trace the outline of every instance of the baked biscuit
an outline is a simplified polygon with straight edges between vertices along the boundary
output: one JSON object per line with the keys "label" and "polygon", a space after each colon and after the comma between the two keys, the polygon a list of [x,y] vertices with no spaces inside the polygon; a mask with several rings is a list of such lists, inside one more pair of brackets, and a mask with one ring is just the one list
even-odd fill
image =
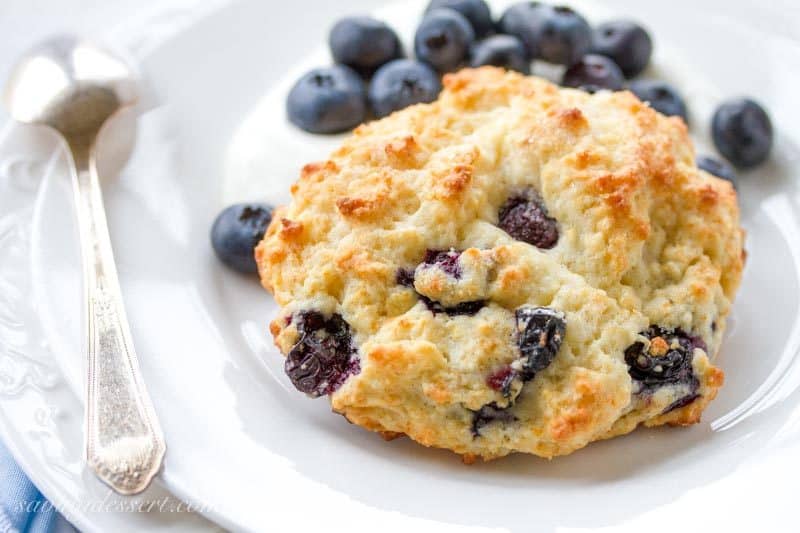
{"label": "baked biscuit", "polygon": [[712,365],[744,264],[736,195],[730,184],[697,169],[684,122],[660,115],[627,92],[589,94],[488,66],[444,76],[444,90],[436,102],[412,107],[359,127],[327,161],[306,165],[292,190],[293,202],[277,211],[256,255],[263,283],[283,309],[270,327],[294,386],[312,396],[328,395],[333,409],[354,423],[389,436],[404,434],[425,445],[451,449],[468,459],[492,459],[517,451],[548,457],[570,453],[592,441],[629,432],[639,425],[694,424],[722,384],[723,372]]}

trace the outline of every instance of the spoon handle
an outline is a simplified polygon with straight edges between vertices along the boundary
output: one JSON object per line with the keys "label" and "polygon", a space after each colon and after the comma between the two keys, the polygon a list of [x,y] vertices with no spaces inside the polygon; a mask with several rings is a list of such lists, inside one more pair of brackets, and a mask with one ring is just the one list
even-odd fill
{"label": "spoon handle", "polygon": [[145,489],[160,469],[166,449],[164,438],[140,373],[122,300],[95,161],[84,152],[71,147],[76,169],[74,188],[82,254],[88,331],[88,367],[86,416],[86,457],[89,465],[101,479],[117,492],[123,494],[137,494]]}

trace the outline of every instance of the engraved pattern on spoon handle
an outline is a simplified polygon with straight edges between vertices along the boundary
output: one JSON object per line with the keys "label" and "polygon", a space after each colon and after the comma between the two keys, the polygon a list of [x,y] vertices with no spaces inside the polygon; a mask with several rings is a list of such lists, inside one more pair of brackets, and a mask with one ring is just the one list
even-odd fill
{"label": "engraved pattern on spoon handle", "polygon": [[88,333],[88,360],[86,419],[86,457],[89,465],[103,481],[122,494],[135,494],[144,491],[160,469],[166,449],[164,439],[140,373],[122,301],[94,158],[81,157],[80,150],[72,149],[76,164],[74,188],[83,263]]}

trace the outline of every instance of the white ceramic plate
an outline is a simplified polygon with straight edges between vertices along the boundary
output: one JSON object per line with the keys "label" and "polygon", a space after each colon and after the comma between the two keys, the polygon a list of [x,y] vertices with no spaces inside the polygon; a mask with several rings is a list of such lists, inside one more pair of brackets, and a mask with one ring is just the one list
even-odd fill
{"label": "white ceramic plate", "polygon": [[[800,273],[799,145],[800,15],[792,2],[759,3],[709,1],[688,7],[623,0],[568,3],[585,11],[594,22],[622,13],[650,26],[658,45],[654,72],[675,82],[688,97],[698,143],[704,146],[710,109],[725,96],[753,95],[770,108],[779,135],[771,163],[743,177],[740,189],[749,260],[720,360],[728,381],[700,424],[688,429],[641,430],[550,462],[523,455],[466,467],[449,452],[427,449],[403,439],[387,443],[331,414],[325,400],[310,401],[291,388],[265,326],[277,309],[255,280],[231,274],[215,262],[206,237],[212,219],[225,203],[238,199],[282,201],[303,163],[323,157],[338,140],[304,135],[286,124],[281,105],[287,86],[308,65],[327,61],[322,45],[327,27],[338,15],[367,10],[368,1],[272,3],[253,0],[228,3],[157,45],[134,50],[152,92],[151,107],[141,116],[138,146],[119,180],[107,184],[106,199],[123,289],[142,368],[167,437],[168,451],[162,484],[186,500],[203,506],[213,520],[233,529],[285,531],[461,531],[688,530],[755,527],[771,531],[789,530],[793,519],[794,481],[785,474],[800,468],[800,386],[798,296]],[[39,331],[60,368],[43,377],[30,370],[23,379],[65,379],[73,402],[63,408],[67,420],[51,431],[53,442],[71,442],[74,464],[83,375],[77,253],[68,186],[61,172],[53,171],[42,184],[26,182],[34,197],[30,246],[3,257],[9,276],[29,271],[30,292],[15,296],[33,305],[24,317],[7,311],[0,339],[25,354],[20,339]],[[422,7],[421,2],[383,7],[382,15],[408,36]],[[9,418],[4,425],[18,452],[27,440],[14,434],[31,426]],[[46,486],[54,478],[33,459],[27,465]],[[15,292],[11,281],[0,286],[3,298]],[[46,397],[47,382],[28,389]],[[92,480],[70,480],[78,488]]]}

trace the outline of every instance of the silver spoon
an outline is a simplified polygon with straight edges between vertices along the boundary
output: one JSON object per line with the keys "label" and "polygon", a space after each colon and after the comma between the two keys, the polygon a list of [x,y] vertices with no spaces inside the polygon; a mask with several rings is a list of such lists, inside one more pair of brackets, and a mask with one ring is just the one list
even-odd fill
{"label": "silver spoon", "polygon": [[43,43],[32,50],[16,65],[5,88],[4,100],[13,118],[24,123],[47,126],[62,135],[74,161],[74,197],[81,244],[88,331],[88,370],[86,411],[86,460],[99,478],[121,494],[135,494],[144,490],[161,467],[166,448],[162,432],[140,374],[123,305],[108,231],[96,161],[96,141],[105,124],[122,110],[135,104],[138,97],[137,85],[131,71],[125,63],[105,50],[73,37],[58,37]]}

